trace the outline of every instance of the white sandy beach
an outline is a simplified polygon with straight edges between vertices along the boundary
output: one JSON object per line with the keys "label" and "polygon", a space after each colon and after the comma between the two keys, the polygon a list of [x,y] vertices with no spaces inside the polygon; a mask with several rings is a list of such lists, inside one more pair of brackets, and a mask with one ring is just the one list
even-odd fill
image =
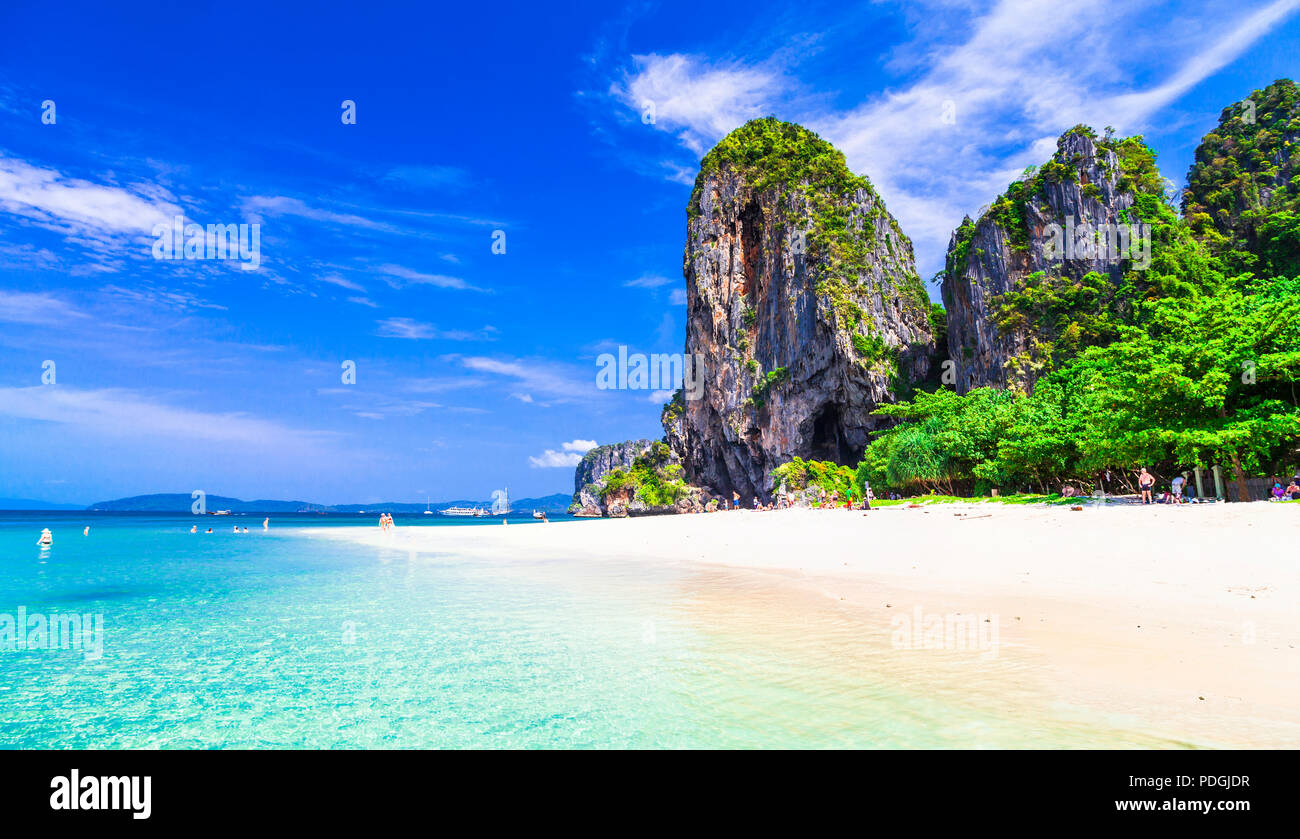
{"label": "white sandy beach", "polygon": [[[1300,505],[1264,503],[1071,509],[986,503],[879,508],[869,512],[794,510],[532,524],[496,527],[323,528],[316,534],[421,554],[433,562],[440,555],[496,560],[563,558],[597,562],[619,559],[748,569],[791,591],[788,608],[815,612],[851,610],[860,622],[863,645],[907,657],[913,677],[919,668],[938,687],[967,686],[985,702],[1033,700],[1062,714],[1083,713],[1175,745],[1300,748]],[[982,617],[996,635],[996,662],[976,651],[898,649],[897,630],[902,620],[958,615]]]}

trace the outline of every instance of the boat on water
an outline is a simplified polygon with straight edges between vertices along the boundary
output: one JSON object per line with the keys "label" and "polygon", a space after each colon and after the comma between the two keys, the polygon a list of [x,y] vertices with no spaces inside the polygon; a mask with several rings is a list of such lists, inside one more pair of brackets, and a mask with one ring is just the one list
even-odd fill
{"label": "boat on water", "polygon": [[434,515],[430,508],[429,498],[426,495],[426,509],[423,514],[426,515]]}
{"label": "boat on water", "polygon": [[52,533],[48,528],[44,528],[42,531],[37,544],[42,547],[48,547],[52,546]]}
{"label": "boat on water", "polygon": [[218,510],[213,513],[213,515],[220,516],[231,515],[233,511],[226,509],[228,510]]}
{"label": "boat on water", "polygon": [[489,515],[488,511],[480,507],[468,507],[452,506],[441,511],[442,515],[462,517],[481,517]]}
{"label": "boat on water", "polygon": [[546,518],[546,515],[543,511],[533,510],[532,514],[533,518],[538,519],[542,519]]}

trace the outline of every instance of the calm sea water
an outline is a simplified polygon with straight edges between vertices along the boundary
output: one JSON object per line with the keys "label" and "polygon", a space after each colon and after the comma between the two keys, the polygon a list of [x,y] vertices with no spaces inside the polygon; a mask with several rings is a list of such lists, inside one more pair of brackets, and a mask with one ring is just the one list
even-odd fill
{"label": "calm sea water", "polygon": [[[320,528],[371,523],[372,516],[273,516],[271,530],[262,532],[260,516],[196,517],[185,515],[0,512],[0,628],[6,616],[103,616],[102,649],[0,649],[0,745],[19,748],[794,747],[1040,747],[1167,744],[1055,708],[1027,714],[1035,700],[1008,687],[986,696],[927,659],[908,670],[880,650],[879,631],[848,610],[799,600],[770,576],[750,572],[620,561],[581,563],[558,557],[492,562],[407,554],[322,538]],[[399,526],[480,527],[489,523],[399,516]],[[992,682],[1014,686],[1017,664],[999,662],[984,666],[1005,668]],[[51,550],[35,545],[43,526],[55,534]],[[214,534],[187,532],[196,521]]]}

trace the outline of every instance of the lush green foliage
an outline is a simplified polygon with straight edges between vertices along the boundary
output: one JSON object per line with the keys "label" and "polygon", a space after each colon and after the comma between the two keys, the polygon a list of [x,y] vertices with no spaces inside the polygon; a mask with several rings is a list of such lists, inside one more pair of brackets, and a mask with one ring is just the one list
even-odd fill
{"label": "lush green foliage", "polygon": [[[876,410],[900,423],[873,438],[856,473],[881,488],[985,494],[991,487],[1050,489],[1067,482],[1088,491],[1099,473],[1109,469],[1123,482],[1142,464],[1166,475],[1195,466],[1222,465],[1232,477],[1280,473],[1300,464],[1300,401],[1300,207],[1295,206],[1297,176],[1267,203],[1257,200],[1260,183],[1286,183],[1278,159],[1300,160],[1295,85],[1281,82],[1255,95],[1257,123],[1242,123],[1240,105],[1229,109],[1198,154],[1187,193],[1189,218],[1184,222],[1162,199],[1154,157],[1140,138],[1098,141],[1117,154],[1121,188],[1134,193],[1133,219],[1152,225],[1151,264],[1144,272],[1128,265],[1111,276],[1093,273],[1074,278],[1038,272],[992,302],[996,327],[1029,335],[1030,352],[1010,363],[1037,377],[1031,392],[977,389],[961,397],[944,389]],[[1022,201],[1045,179],[1067,177],[1074,169],[1058,155],[1000,197],[989,211],[1007,227],[1020,219]],[[963,221],[952,253],[964,259],[974,227]],[[966,269],[950,260],[947,271]]]}
{"label": "lush green foliage", "polygon": [[761,407],[765,402],[771,388],[784,381],[789,377],[788,367],[781,367],[770,371],[755,384],[752,391],[751,400],[755,407]]}
{"label": "lush green foliage", "polygon": [[799,492],[811,487],[820,487],[828,493],[836,490],[843,499],[851,490],[860,498],[862,493],[861,484],[856,481],[854,472],[851,468],[826,461],[807,461],[795,456],[793,460],[774,469],[771,474],[778,485],[784,484],[790,492]]}
{"label": "lush green foliage", "polygon": [[1294,160],[1300,149],[1300,91],[1292,80],[1283,79],[1222,110],[1218,127],[1204,138],[1189,173],[1183,200],[1184,215],[1197,235],[1205,240],[1215,254],[1223,258],[1231,271],[1252,270],[1263,276],[1300,274],[1300,184]]}
{"label": "lush green foliage", "polygon": [[687,494],[688,489],[682,476],[681,466],[671,462],[671,453],[666,443],[660,441],[654,443],[651,448],[634,460],[631,470],[615,469],[605,476],[598,490],[601,501],[607,501],[611,495],[622,493],[630,490],[633,496],[650,506],[665,506],[673,504]]}

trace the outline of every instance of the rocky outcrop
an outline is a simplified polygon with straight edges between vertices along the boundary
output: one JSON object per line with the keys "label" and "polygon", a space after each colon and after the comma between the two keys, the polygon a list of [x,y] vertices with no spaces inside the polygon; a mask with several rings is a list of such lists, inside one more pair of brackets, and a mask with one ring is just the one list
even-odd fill
{"label": "rocky outcrop", "polygon": [[[575,493],[568,512],[576,516],[589,517],[601,517],[608,512],[599,495],[601,481],[609,474],[617,469],[629,471],[637,457],[649,450],[654,443],[650,439],[638,440],[599,446],[588,451],[577,466],[575,473]],[[630,493],[628,499],[618,496],[609,500],[616,505],[624,506],[631,500]]]}
{"label": "rocky outcrop", "polygon": [[[1300,89],[1291,79],[1281,79],[1222,110],[1217,127],[1206,135],[1197,149],[1183,196],[1183,215],[1199,238],[1217,255],[1228,256],[1232,268],[1253,271],[1262,276],[1295,276],[1300,270],[1300,252],[1293,234],[1284,233],[1285,221],[1274,217],[1281,211],[1300,211],[1300,185],[1292,183],[1300,172]],[[1251,257],[1241,258],[1231,252],[1248,253]]]}
{"label": "rocky outcrop", "polygon": [[728,500],[735,491],[748,505],[756,494],[767,500],[773,489],[770,470],[796,456],[848,464],[858,460],[871,432],[885,423],[871,411],[927,374],[932,346],[929,299],[915,268],[912,246],[868,181],[848,171],[843,155],[807,129],[770,118],[751,121],[729,135],[704,158],[689,207],[684,264],[688,311],[686,353],[697,354],[705,382],[702,398],[684,400],[681,412],[665,422],[666,433],[680,454],[688,483],[709,486]]}
{"label": "rocky outcrop", "polygon": [[682,479],[682,468],[677,454],[664,442],[643,439],[598,447],[589,451],[578,465],[575,476],[575,493],[568,511],[575,516],[615,518],[699,512],[712,495],[708,488],[687,486]]}
{"label": "rocky outcrop", "polygon": [[943,381],[961,393],[984,386],[1031,388],[1044,363],[1039,344],[1053,337],[1037,333],[1023,317],[1009,317],[998,311],[1006,293],[1023,290],[1026,282],[1067,278],[1073,282],[1092,272],[1117,280],[1141,255],[1135,196],[1140,192],[1159,194],[1159,178],[1148,150],[1138,139],[1116,141],[1079,126],[1060,137],[1055,157],[1041,168],[1032,168],[973,222],[968,216],[950,239],[942,285],[950,360]]}

